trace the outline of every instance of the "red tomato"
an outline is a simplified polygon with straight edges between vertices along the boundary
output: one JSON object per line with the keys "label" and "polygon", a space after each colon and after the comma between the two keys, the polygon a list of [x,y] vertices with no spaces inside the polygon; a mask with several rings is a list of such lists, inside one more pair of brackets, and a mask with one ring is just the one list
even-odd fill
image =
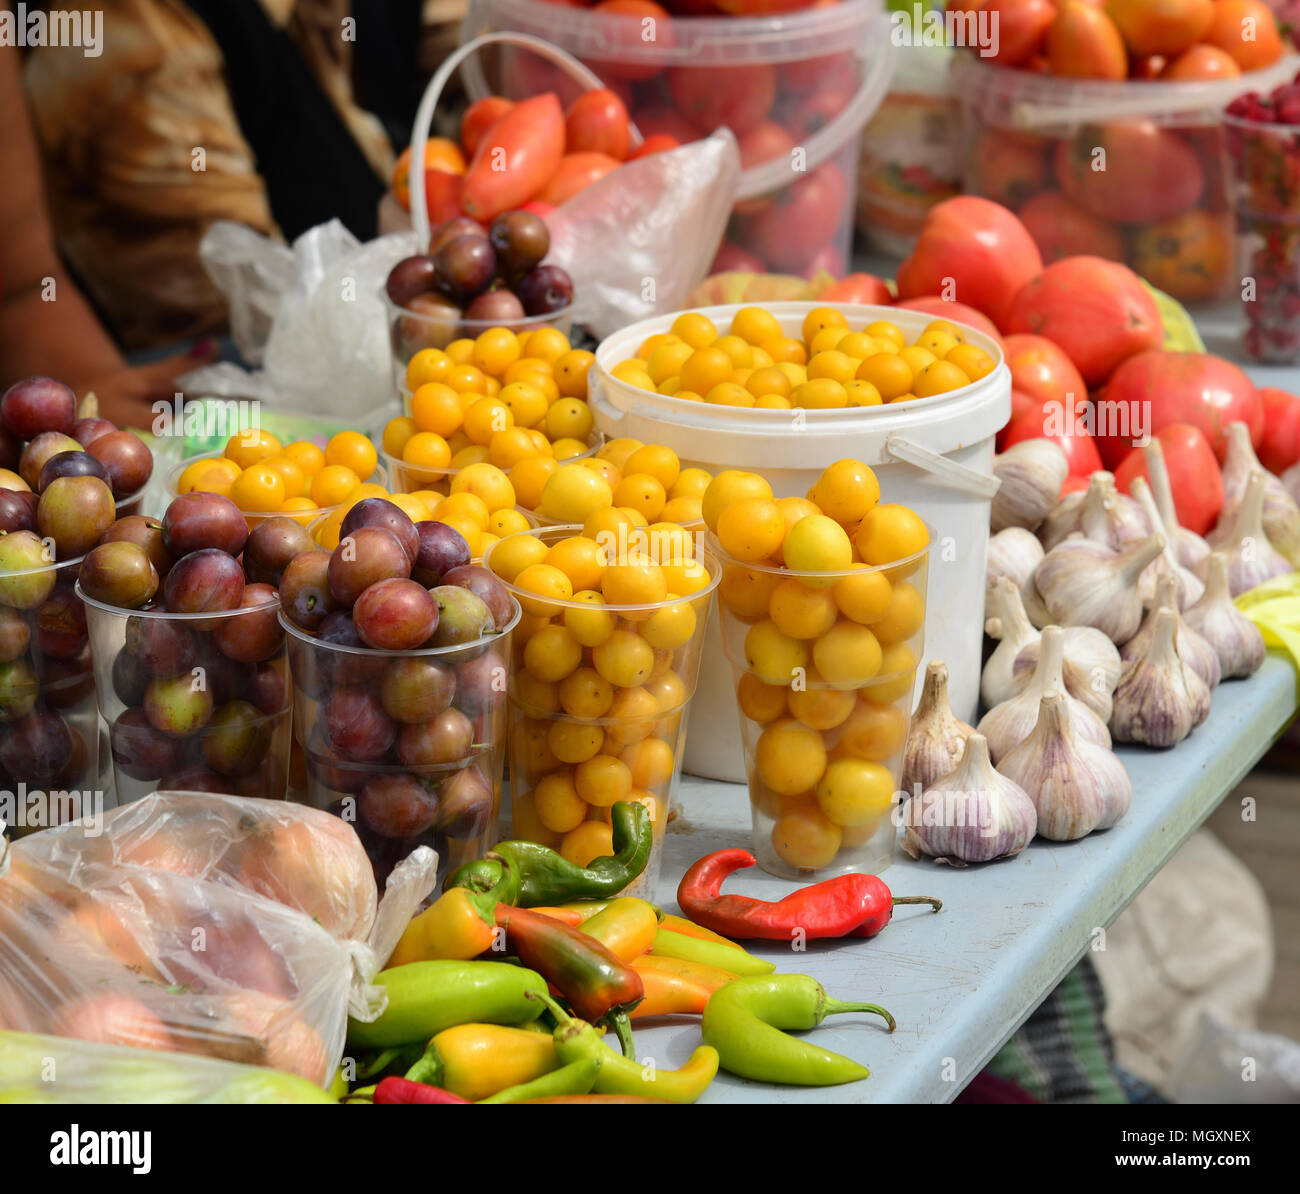
{"label": "red tomato", "polygon": [[1125,44],[1116,25],[1104,11],[1082,0],[1064,0],[1047,34],[1046,45],[1048,59],[1054,75],[1120,81],[1128,76],[1128,60]]}
{"label": "red tomato", "polygon": [[613,46],[622,50],[617,61],[592,58],[586,62],[601,79],[643,81],[651,79],[661,73],[660,52],[674,44],[672,18],[666,10],[652,0],[603,0],[590,11],[605,16],[623,19],[605,22],[605,35]]}
{"label": "red tomato", "polygon": [[1054,262],[1024,286],[1011,304],[1006,325],[1008,331],[1041,335],[1061,346],[1089,386],[1103,383],[1125,360],[1137,353],[1158,347],[1163,342],[1163,325],[1156,303],[1137,275],[1122,264],[1088,256],[1078,256]]}
{"label": "red tomato", "polygon": [[532,200],[520,206],[520,210],[529,211],[545,219],[554,211],[555,205],[538,200]]}
{"label": "red tomato", "polygon": [[717,8],[731,16],[763,16],[794,11],[814,6],[817,0],[713,0]]}
{"label": "red tomato", "polygon": [[999,453],[1005,449],[1005,437],[1010,428],[1025,414],[1040,407],[1040,401],[1013,388],[1011,394],[1011,415],[1007,424],[997,433],[996,442],[996,449]]}
{"label": "red tomato", "polygon": [[1056,11],[1050,0],[988,0],[980,9],[996,15],[997,52],[989,57],[1001,65],[1011,67],[1022,65],[1039,51]]}
{"label": "red tomato", "polygon": [[678,109],[695,128],[706,134],[722,126],[728,127],[739,138],[759,126],[771,110],[776,94],[776,68],[769,64],[759,63],[754,65],[730,67],[677,67],[668,72],[668,88]]}
{"label": "red tomato", "polygon": [[765,263],[753,254],[731,242],[724,242],[720,247],[709,270],[710,275],[733,271],[753,273],[766,273]]}
{"label": "red tomato", "polygon": [[635,110],[634,122],[644,138],[662,133],[671,136],[683,144],[698,139],[699,133],[688,121],[673,109],[665,106],[654,106]]}
{"label": "red tomato", "polygon": [[1201,196],[1205,182],[1205,173],[1199,158],[1187,141],[1175,132],[1152,121],[1132,121],[1107,125],[1085,125],[1073,139],[1063,140],[1056,146],[1056,177],[1063,191],[1089,213],[1102,219],[1129,224],[1142,224],[1170,218],[1190,209]]}
{"label": "red tomato", "polygon": [[899,296],[905,299],[934,294],[970,305],[988,316],[1001,329],[1007,330],[1007,318],[1017,293],[1043,269],[1040,255],[1027,230],[1010,211],[986,199],[964,196],[943,201],[928,211],[912,253],[899,267],[897,277]]}
{"label": "red tomato", "polygon": [[816,296],[819,302],[856,303],[875,305],[889,305],[893,303],[893,296],[887,284],[877,276],[865,273],[853,273],[839,279]]}
{"label": "red tomato", "polygon": [[825,85],[828,79],[838,79],[844,76],[853,77],[856,72],[852,53],[845,51],[841,53],[802,59],[780,64],[778,69],[780,90],[783,95],[790,93],[803,94],[817,90]]}
{"label": "red tomato", "polygon": [[571,153],[563,157],[549,181],[537,196],[541,201],[559,206],[591,184],[617,168],[621,164],[618,160],[606,154],[595,152]]}
{"label": "red tomato", "polygon": [[1054,404],[1044,404],[1032,408],[1008,425],[1003,434],[1000,450],[1005,450],[1015,444],[1029,439],[1042,438],[1058,444],[1066,455],[1071,476],[1088,477],[1103,466],[1094,438],[1090,435],[1064,431],[1045,432],[1045,427],[1055,428],[1061,425],[1063,415],[1060,407]]}
{"label": "red tomato", "polygon": [[1003,343],[1004,358],[1011,373],[1013,389],[1038,402],[1064,402],[1070,394],[1079,402],[1087,398],[1087,388],[1078,370],[1059,346],[1042,336],[1021,333],[1006,336]]}
{"label": "red tomato", "polygon": [[[1213,355],[1150,350],[1131,357],[1115,370],[1103,393],[1112,429],[1122,431],[1126,422],[1131,435],[1099,435],[1103,457],[1113,470],[1127,454],[1132,439],[1144,433],[1153,435],[1171,424],[1189,424],[1202,430],[1220,461],[1226,452],[1226,426],[1233,421],[1245,422],[1257,447],[1263,432],[1263,407],[1253,383],[1236,365]],[[1096,430],[1101,433],[1103,421],[1099,418]]]}
{"label": "red tomato", "polygon": [[630,125],[628,113],[622,99],[610,89],[596,89],[579,96],[570,106],[565,118],[566,150],[569,154],[584,152],[596,152],[605,154],[620,161],[627,158],[630,145]]}
{"label": "red tomato", "polygon": [[496,122],[481,139],[464,181],[461,205],[467,215],[484,222],[537,196],[558,168],[564,152],[564,116],[556,94],[548,92],[520,102]]}
{"label": "red tomato", "polygon": [[1088,476],[1069,474],[1063,482],[1059,496],[1062,498],[1071,493],[1086,491],[1090,486],[1090,480]]}
{"label": "red tomato", "polygon": [[1159,77],[1168,80],[1214,80],[1239,77],[1242,71],[1228,53],[1216,47],[1202,44],[1193,46],[1163,68]]}
{"label": "red tomato", "polygon": [[773,202],[749,221],[748,238],[758,254],[774,267],[788,271],[801,271],[821,249],[830,242],[841,222],[847,206],[848,194],[843,175],[833,162],[825,162],[814,171],[778,193]]}
{"label": "red tomato", "polygon": [[810,280],[821,275],[829,274],[833,277],[844,274],[846,264],[842,253],[834,245],[826,244],[807,261],[800,272],[802,277]]}
{"label": "red tomato", "polygon": [[439,170],[425,169],[425,202],[431,228],[462,215],[463,177]]}
{"label": "red tomato", "polygon": [[462,119],[460,129],[461,146],[468,157],[473,157],[484,134],[502,117],[514,107],[514,102],[503,97],[492,95],[477,101],[468,108]]}
{"label": "red tomato", "polygon": [[646,137],[639,148],[632,152],[627,160],[631,161],[640,159],[654,154],[679,148],[681,143],[677,139],[666,133],[657,133]]}
{"label": "red tomato", "polygon": [[[1214,526],[1222,507],[1224,495],[1219,463],[1208,441],[1199,428],[1191,425],[1174,423],[1161,428],[1154,437],[1161,444],[1177,517],[1181,526],[1203,536]],[[1116,484],[1121,492],[1130,493],[1133,480],[1140,476],[1150,481],[1144,452],[1133,447],[1115,470]]]}
{"label": "red tomato", "polygon": [[1212,23],[1215,7],[1214,0],[1108,0],[1107,8],[1130,50],[1137,55],[1175,55],[1204,39]]}
{"label": "red tomato", "polygon": [[973,327],[989,336],[999,345],[1003,343],[1001,335],[996,327],[988,317],[981,312],[963,303],[948,300],[936,295],[925,295],[900,301],[894,304],[903,309],[914,310],[929,314],[938,319],[943,319]]}
{"label": "red tomato", "polygon": [[1124,258],[1124,241],[1118,229],[1110,223],[1091,215],[1058,191],[1045,191],[1033,196],[1018,209],[1017,214],[1031,234],[1041,253],[1045,264],[1050,264],[1065,257],[1080,255],[1090,255],[1118,261]]}
{"label": "red tomato", "polygon": [[[445,138],[431,138],[426,141],[424,160],[426,172],[442,172],[459,176],[466,172],[467,165],[459,147],[453,142]],[[411,150],[408,145],[399,157],[394,169],[392,188],[397,199],[403,208],[409,211],[409,181]]]}
{"label": "red tomato", "polygon": [[972,156],[974,176],[972,192],[1008,207],[1017,206],[1049,184],[1050,166],[1044,146],[1032,140],[998,130],[991,129],[984,132],[976,144]]}
{"label": "red tomato", "polygon": [[1261,463],[1272,472],[1279,475],[1300,460],[1300,397],[1274,387],[1261,387],[1257,391],[1261,401],[1263,416],[1263,433],[1258,452]]}
{"label": "red tomato", "polygon": [[775,158],[789,155],[796,145],[794,137],[782,126],[771,120],[765,120],[738,139],[741,167],[748,169]]}
{"label": "red tomato", "polygon": [[1267,67],[1280,58],[1284,50],[1276,20],[1270,7],[1259,0],[1220,0],[1212,6],[1213,18],[1203,40],[1227,52],[1241,70],[1248,71]]}

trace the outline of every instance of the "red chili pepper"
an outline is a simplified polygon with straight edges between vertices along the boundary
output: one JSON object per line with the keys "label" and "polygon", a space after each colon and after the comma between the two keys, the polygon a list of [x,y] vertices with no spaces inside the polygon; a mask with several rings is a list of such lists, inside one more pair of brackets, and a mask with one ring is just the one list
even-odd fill
{"label": "red chili pepper", "polygon": [[467,1104],[472,1101],[448,1091],[428,1084],[390,1075],[381,1080],[374,1089],[373,1100],[374,1104]]}
{"label": "red chili pepper", "polygon": [[719,851],[699,859],[685,874],[678,888],[678,904],[691,920],[732,939],[759,939],[789,941],[799,931],[808,939],[875,936],[889,923],[894,905],[929,903],[937,913],[942,901],[931,897],[895,897],[877,876],[854,873],[840,876],[799,889],[775,903],[736,895],[722,895],[720,889],[727,876],[737,870],[755,865],[755,857],[747,850],[733,849]]}

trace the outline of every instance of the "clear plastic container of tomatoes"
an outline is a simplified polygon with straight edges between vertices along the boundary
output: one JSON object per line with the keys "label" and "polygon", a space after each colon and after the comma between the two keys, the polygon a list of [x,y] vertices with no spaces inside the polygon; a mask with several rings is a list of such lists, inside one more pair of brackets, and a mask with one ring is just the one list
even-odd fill
{"label": "clear plastic container of tomatoes", "polygon": [[[846,273],[851,245],[860,135],[888,88],[893,63],[887,17],[879,0],[850,0],[767,16],[674,16],[652,0],[606,0],[593,8],[571,7],[539,0],[472,0],[463,31],[464,39],[501,28],[539,36],[578,58],[620,96],[643,137],[665,134],[683,144],[728,126],[738,139],[743,170],[736,202],[716,267],[807,274],[824,269],[838,276]],[[573,80],[537,55],[507,47],[467,79],[471,95],[501,94],[512,100],[553,90],[567,106],[581,89]]]}
{"label": "clear plastic container of tomatoes", "polygon": [[1295,73],[1296,59],[1289,55],[1268,68],[1214,81],[1137,80],[1120,82],[1062,78],[985,63],[969,53],[956,56],[951,87],[962,104],[965,192],[990,198],[1015,210],[1037,242],[1045,261],[1082,253],[1124,262],[1157,288],[1188,304],[1222,299],[1234,287],[1233,210],[1228,191],[1228,165],[1221,111],[1233,97],[1247,90],[1265,91]]}

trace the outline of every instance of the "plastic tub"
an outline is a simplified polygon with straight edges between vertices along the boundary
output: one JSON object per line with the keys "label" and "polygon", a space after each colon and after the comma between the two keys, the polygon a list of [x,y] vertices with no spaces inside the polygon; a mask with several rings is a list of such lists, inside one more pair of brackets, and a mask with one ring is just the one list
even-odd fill
{"label": "plastic tub", "polygon": [[[611,367],[634,354],[645,336],[669,330],[678,312],[634,325],[601,342],[589,381],[591,406],[598,426],[608,437],[629,436],[675,449],[684,467],[699,466],[713,473],[733,467],[755,471],[767,478],[776,496],[804,496],[825,466],[851,455],[876,471],[885,500],[910,506],[934,531],[938,554],[929,606],[928,655],[949,665],[953,708],[960,718],[972,720],[978,704],[983,618],[982,602],[970,596],[983,593],[990,504],[998,483],[992,476],[995,434],[1010,420],[1010,376],[997,343],[974,329],[968,339],[994,357],[998,367],[982,380],[952,393],[891,405],[830,410],[739,410],[680,400],[631,386],[609,375]],[[695,774],[744,783],[744,756],[735,729],[735,696],[716,626],[706,636],[697,725],[686,750],[685,770]],[[879,318],[894,321],[910,339],[921,332],[935,316],[892,307],[832,303],[856,329]],[[794,334],[816,302],[764,303],[788,334]],[[741,304],[700,309],[717,324],[726,327]]]}
{"label": "plastic tub", "polygon": [[394,866],[420,844],[436,848],[442,873],[481,855],[494,842],[505,749],[506,674],[509,664],[511,635],[519,619],[518,607],[503,631],[465,644],[408,651],[387,651],[325,643],[280,617],[287,638],[294,697],[294,740],[303,753],[303,787],[292,789],[289,797],[336,814],[353,824],[365,847],[381,887]]}
{"label": "plastic tub", "polygon": [[[512,821],[515,835],[573,853],[595,847],[595,855],[609,852],[608,832],[583,826],[608,823],[608,808],[619,799],[637,799],[648,807],[656,835],[650,863],[630,892],[652,899],[661,862],[663,834],[671,814],[685,745],[687,715],[695,690],[705,626],[721,571],[711,555],[693,549],[694,557],[708,570],[708,580],[690,594],[651,604],[599,606],[608,617],[601,637],[583,632],[578,643],[568,628],[577,617],[590,618],[592,604],[540,597],[501,577],[525,611],[515,638],[510,683]],[[617,669],[619,660],[601,650],[618,635],[629,648],[621,657],[632,658],[632,647],[645,656],[645,666],[635,674]],[[502,544],[530,536],[547,545],[582,533],[580,525],[561,525],[509,537]],[[571,661],[542,648],[528,649],[540,634],[552,635],[576,653]],[[687,559],[682,543],[650,546],[661,565]],[[638,545],[633,540],[603,545],[611,562],[623,558]],[[587,715],[571,712],[575,707],[600,711]],[[652,646],[648,639],[661,635],[662,646]],[[489,569],[499,545],[486,555]]]}
{"label": "plastic tub", "polygon": [[1227,191],[1227,162],[1220,114],[1228,102],[1243,91],[1269,89],[1294,74],[1296,58],[1285,58],[1267,69],[1216,82],[1070,80],[984,64],[964,53],[953,62],[953,90],[963,105],[963,142],[967,148],[964,176],[967,192],[992,198],[1018,211],[1048,260],[1083,252],[1124,261],[1157,288],[1188,304],[1223,298],[1237,285],[1232,252],[1233,214]]}
{"label": "plastic tub", "polygon": [[1242,290],[1242,305],[1246,324],[1242,338],[1242,350],[1250,359],[1271,364],[1293,363],[1300,359],[1300,125],[1261,123],[1225,114],[1224,121],[1231,175],[1231,191],[1237,219],[1240,276],[1253,280],[1253,288]]}
{"label": "plastic tub", "polygon": [[88,621],[100,715],[107,728],[119,805],[163,789],[218,792],[271,799],[284,798],[288,771],[290,694],[283,637],[278,628],[278,600],[254,608],[182,615],[161,610],[127,610],[85,596],[78,587]]}
{"label": "plastic tub", "polygon": [[[664,132],[687,142],[727,125],[740,139],[743,170],[736,207],[723,247],[758,259],[766,269],[801,274],[823,268],[838,276],[846,272],[850,253],[860,132],[885,95],[893,62],[888,21],[878,0],[855,0],[767,17],[653,17],[604,13],[532,0],[473,0],[461,33],[464,40],[491,30],[507,29],[543,38],[582,61],[621,95],[642,135]],[[485,77],[478,67],[466,70],[469,90],[476,98],[493,90],[513,98],[554,90],[567,105],[579,88],[568,76],[532,53],[505,49]]]}
{"label": "plastic tub", "polygon": [[[28,802],[11,809],[12,830],[17,836],[98,810],[98,731],[90,645],[84,606],[74,587],[81,559],[77,558],[28,569],[0,572],[0,762],[0,788],[20,798],[25,790]],[[54,796],[64,790],[76,797],[75,806]]]}
{"label": "plastic tub", "polygon": [[[880,873],[892,860],[897,832],[891,813],[898,793],[918,664],[923,654],[929,547],[904,559],[876,567],[818,574],[735,561],[709,536],[709,546],[724,563],[718,603],[723,650],[735,680],[753,823],[753,850],[760,866],[773,874],[803,882],[845,872]],[[791,586],[823,594],[845,579],[861,580],[866,572],[886,581],[899,599],[887,618],[863,625],[837,612],[834,623],[822,635],[793,638],[794,625],[772,622],[767,607],[776,595]],[[791,668],[787,654],[794,643],[804,661]]]}

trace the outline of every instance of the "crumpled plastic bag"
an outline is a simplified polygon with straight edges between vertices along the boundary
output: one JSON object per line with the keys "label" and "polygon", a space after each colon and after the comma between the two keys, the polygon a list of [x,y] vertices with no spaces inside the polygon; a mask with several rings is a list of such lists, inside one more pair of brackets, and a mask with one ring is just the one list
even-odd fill
{"label": "crumpled plastic bag", "polygon": [[306,231],[290,247],[233,221],[215,221],[201,240],[198,253],[207,271],[229,300],[232,337],[245,361],[262,367],[252,372],[227,362],[195,370],[179,379],[186,391],[207,396],[258,399],[276,407],[320,414],[359,416],[392,402],[391,353],[385,308],[380,297],[388,272],[399,260],[417,251],[414,235],[405,231],[362,243],[336,219]]}
{"label": "crumpled plastic bag", "polygon": [[90,1042],[61,1037],[0,1031],[0,1104],[332,1104],[337,1101],[315,1084],[289,1073],[205,1057]]}
{"label": "crumpled plastic bag", "polygon": [[1227,1025],[1204,1012],[1196,1026],[1195,1034],[1173,1069],[1169,1085],[1169,1095],[1178,1104],[1207,1104],[1230,1105],[1300,1103],[1300,1043],[1276,1034]]}
{"label": "crumpled plastic bag", "polygon": [[327,812],[291,803],[208,794],[160,792],[104,814],[32,835],[11,846],[0,888],[0,1030],[52,1034],[105,1043],[188,1053],[280,1069],[324,1086],[342,1057],[348,1015],[368,1021],[382,1012],[387,995],[372,983],[410,918],[435,885],[438,855],[424,846],[414,851],[391,874],[380,902],[367,856],[351,825]]}

